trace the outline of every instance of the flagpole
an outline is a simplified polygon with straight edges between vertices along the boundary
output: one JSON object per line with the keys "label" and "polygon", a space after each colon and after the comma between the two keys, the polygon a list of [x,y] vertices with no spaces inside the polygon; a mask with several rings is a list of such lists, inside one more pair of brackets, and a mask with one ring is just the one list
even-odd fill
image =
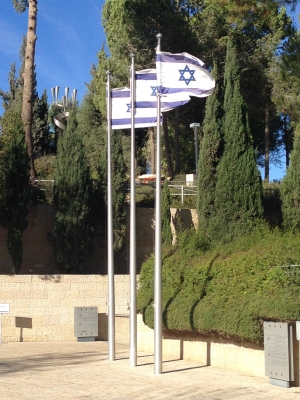
{"label": "flagpole", "polygon": [[[155,282],[154,293],[154,361],[155,374],[162,374],[162,264],[161,221],[161,134],[160,130],[161,98],[159,93],[157,93],[157,124],[156,147],[156,180],[155,213],[155,267],[154,278]],[[158,34],[157,37],[158,42],[157,51],[161,51],[161,42],[162,34]],[[160,80],[159,71],[157,71],[157,85],[160,86]]]}
{"label": "flagpole", "polygon": [[114,266],[113,243],[113,220],[112,197],[112,166],[111,131],[111,119],[112,114],[111,103],[111,94],[110,71],[107,71],[107,210],[108,226],[107,230],[108,244],[108,333],[109,355],[109,361],[115,361],[115,305],[114,282]]}
{"label": "flagpole", "polygon": [[134,368],[137,364],[137,327],[136,304],[136,211],[135,188],[135,89],[135,71],[134,58],[135,56],[132,52],[131,56],[132,60],[131,67],[131,84],[130,88],[131,106],[131,174],[130,197],[130,366]]}

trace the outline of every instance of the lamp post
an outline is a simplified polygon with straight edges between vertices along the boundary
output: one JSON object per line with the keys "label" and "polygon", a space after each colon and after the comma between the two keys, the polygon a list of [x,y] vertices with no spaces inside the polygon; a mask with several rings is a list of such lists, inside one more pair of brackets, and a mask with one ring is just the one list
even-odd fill
{"label": "lamp post", "polygon": [[196,178],[198,175],[198,127],[200,127],[200,123],[191,123],[190,126],[191,129],[192,127],[194,132],[195,146],[195,164]]}

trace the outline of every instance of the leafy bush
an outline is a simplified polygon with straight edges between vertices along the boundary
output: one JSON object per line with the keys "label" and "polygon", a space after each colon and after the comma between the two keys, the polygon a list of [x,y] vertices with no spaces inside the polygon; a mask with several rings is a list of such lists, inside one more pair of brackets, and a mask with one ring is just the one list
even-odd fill
{"label": "leafy bush", "polygon": [[[176,247],[164,254],[162,278],[163,290],[163,328],[186,331],[215,332],[227,336],[232,336],[255,341],[262,341],[262,320],[292,321],[300,318],[300,267],[298,267],[300,256],[299,240],[300,234],[284,233],[277,229],[271,230],[264,224],[259,224],[251,233],[225,246],[218,245],[210,246],[195,232],[184,232],[179,235]],[[138,295],[138,308],[143,314],[145,323],[153,328],[153,274],[154,261],[151,257],[142,267]]]}

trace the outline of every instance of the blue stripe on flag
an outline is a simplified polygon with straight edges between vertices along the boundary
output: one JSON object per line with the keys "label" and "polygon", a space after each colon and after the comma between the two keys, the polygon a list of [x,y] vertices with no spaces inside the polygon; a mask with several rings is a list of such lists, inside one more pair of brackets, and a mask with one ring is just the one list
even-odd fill
{"label": "blue stripe on flag", "polygon": [[202,95],[208,92],[209,92],[209,90],[205,90],[193,88],[171,88],[159,86],[159,93],[164,94],[173,94],[182,92],[183,93],[191,93],[191,95],[195,94],[196,95]]}
{"label": "blue stripe on flag", "polygon": [[111,97],[114,98],[130,98],[130,92],[129,90],[127,91],[112,91],[111,93]]}
{"label": "blue stripe on flag", "polygon": [[198,60],[194,60],[194,59],[189,57],[185,55],[177,54],[163,54],[157,53],[156,56],[156,61],[159,62],[178,63],[187,63],[195,65],[203,69],[207,70],[207,68],[204,63],[201,65]]}
{"label": "blue stripe on flag", "polygon": [[[164,102],[162,97],[161,107],[162,109],[165,108],[173,108],[178,107],[185,104],[191,100],[189,99],[182,100],[176,101],[170,101]],[[157,108],[157,101],[153,101],[155,102],[136,102],[136,104],[135,108],[141,109],[152,108]]]}
{"label": "blue stripe on flag", "polygon": [[[135,125],[141,124],[152,123],[156,123],[157,119],[157,117],[147,117],[143,118],[135,118]],[[125,125],[129,125],[130,128],[131,124],[131,118],[125,118],[121,119],[112,119],[112,126]]]}
{"label": "blue stripe on flag", "polygon": [[136,72],[135,78],[136,76],[136,80],[145,80],[145,81],[149,80],[156,81],[157,79],[157,74],[155,73],[149,73],[137,74]]}

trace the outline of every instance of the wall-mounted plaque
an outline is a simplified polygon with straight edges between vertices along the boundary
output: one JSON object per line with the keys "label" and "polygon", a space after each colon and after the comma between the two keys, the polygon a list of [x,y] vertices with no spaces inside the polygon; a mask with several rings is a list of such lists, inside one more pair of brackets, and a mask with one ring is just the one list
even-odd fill
{"label": "wall-mounted plaque", "polygon": [[9,313],[9,304],[0,304],[0,314],[5,314]]}
{"label": "wall-mounted plaque", "polygon": [[84,337],[94,337],[98,336],[98,307],[74,307],[74,336],[79,338]]}
{"label": "wall-mounted plaque", "polygon": [[276,322],[264,322],[264,342],[265,364],[265,375],[271,378],[286,381],[290,381],[294,380],[293,366],[292,327],[288,323]]}

